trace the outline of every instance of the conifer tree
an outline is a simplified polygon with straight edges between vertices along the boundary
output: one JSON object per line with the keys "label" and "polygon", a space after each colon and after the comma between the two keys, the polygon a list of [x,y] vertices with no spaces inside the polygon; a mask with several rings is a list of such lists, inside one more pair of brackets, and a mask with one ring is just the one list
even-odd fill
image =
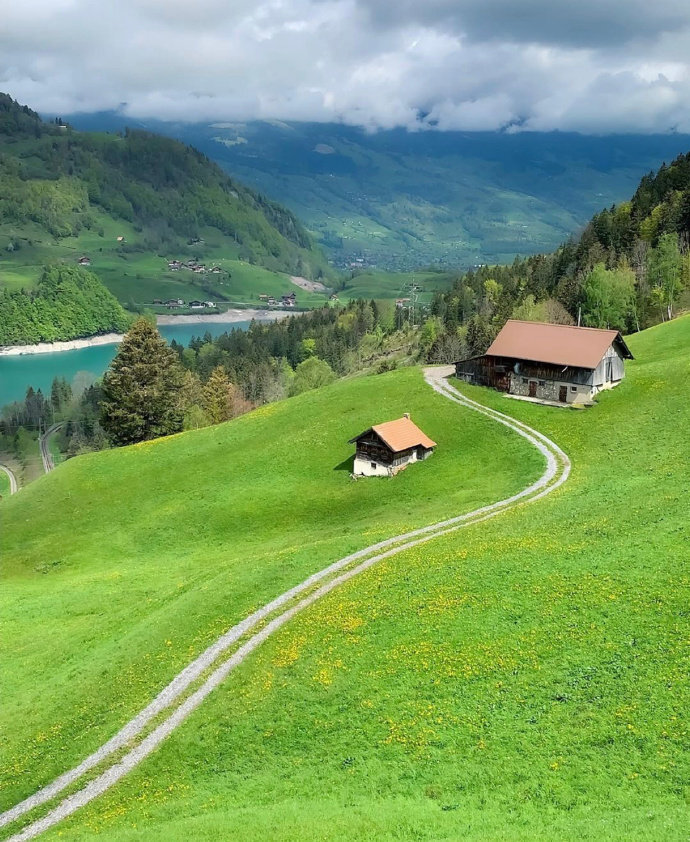
{"label": "conifer tree", "polygon": [[229,420],[232,416],[231,395],[231,384],[222,366],[215,366],[203,390],[203,408],[210,422],[216,424]]}
{"label": "conifer tree", "polygon": [[103,380],[102,425],[112,442],[117,445],[125,445],[174,433],[182,430],[183,414],[179,395],[184,373],[175,354],[148,319],[138,318],[125,336]]}

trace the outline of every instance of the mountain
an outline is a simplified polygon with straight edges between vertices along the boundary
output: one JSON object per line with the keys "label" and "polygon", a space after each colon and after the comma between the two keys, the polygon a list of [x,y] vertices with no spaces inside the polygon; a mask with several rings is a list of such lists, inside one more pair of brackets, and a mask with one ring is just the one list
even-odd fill
{"label": "mountain", "polygon": [[[481,133],[389,130],[373,133],[337,124],[266,122],[200,124],[168,123],[146,120],[139,124],[195,145],[231,173],[289,207],[304,221],[338,266],[347,266],[359,257],[382,268],[411,269],[435,263],[456,268],[511,261],[515,255],[548,252],[581,229],[596,211],[631,196],[642,175],[690,148],[690,135],[587,136],[571,133]],[[128,120],[117,114],[71,116],[77,126],[122,128]]]}
{"label": "mountain", "polygon": [[[0,198],[0,284],[18,289],[36,282],[43,263],[59,260],[74,262],[83,258],[123,303],[146,304],[157,298],[211,299],[217,301],[257,299],[251,292],[271,284],[277,272],[319,278],[328,270],[326,260],[293,213],[230,177],[199,151],[173,139],[136,129],[119,134],[80,132],[59,120],[44,123],[35,112],[0,94],[0,178],[4,186]],[[183,260],[218,266],[216,273],[168,270],[168,261]]]}

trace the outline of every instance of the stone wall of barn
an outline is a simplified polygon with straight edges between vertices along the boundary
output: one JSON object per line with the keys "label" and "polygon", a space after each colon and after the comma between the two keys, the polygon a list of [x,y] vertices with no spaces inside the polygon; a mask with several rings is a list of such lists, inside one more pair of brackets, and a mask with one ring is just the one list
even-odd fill
{"label": "stone wall of barn", "polygon": [[530,397],[530,383],[536,383],[536,399],[556,402],[560,402],[560,387],[566,387],[566,403],[580,403],[590,401],[594,393],[592,387],[586,384],[579,384],[568,381],[535,378],[512,373],[509,394]]}

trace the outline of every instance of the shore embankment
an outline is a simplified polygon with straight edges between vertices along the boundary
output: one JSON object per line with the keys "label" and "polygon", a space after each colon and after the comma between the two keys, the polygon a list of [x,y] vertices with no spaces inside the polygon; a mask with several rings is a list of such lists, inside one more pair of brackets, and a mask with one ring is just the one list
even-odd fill
{"label": "shore embankment", "polygon": [[[232,309],[221,313],[215,314],[161,315],[157,316],[157,324],[165,326],[174,325],[212,323],[219,324],[230,324],[249,321],[253,319],[264,320],[271,320],[286,317],[289,313],[252,309]],[[0,347],[0,356],[13,356],[60,352],[120,343],[124,335],[117,333],[106,334],[55,342],[43,342],[34,344],[5,346]]]}

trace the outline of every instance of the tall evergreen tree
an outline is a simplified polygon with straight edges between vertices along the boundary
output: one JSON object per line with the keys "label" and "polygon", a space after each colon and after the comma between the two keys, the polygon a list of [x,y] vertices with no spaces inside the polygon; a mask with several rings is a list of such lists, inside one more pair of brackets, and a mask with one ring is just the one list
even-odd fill
{"label": "tall evergreen tree", "polygon": [[179,394],[184,374],[175,353],[162,338],[155,327],[144,318],[138,318],[125,336],[103,380],[102,424],[112,442],[117,445],[126,445],[178,432],[182,429],[183,415]]}
{"label": "tall evergreen tree", "polygon": [[203,408],[208,418],[213,425],[229,420],[232,416],[231,399],[231,384],[222,366],[217,366],[212,372],[203,390]]}

